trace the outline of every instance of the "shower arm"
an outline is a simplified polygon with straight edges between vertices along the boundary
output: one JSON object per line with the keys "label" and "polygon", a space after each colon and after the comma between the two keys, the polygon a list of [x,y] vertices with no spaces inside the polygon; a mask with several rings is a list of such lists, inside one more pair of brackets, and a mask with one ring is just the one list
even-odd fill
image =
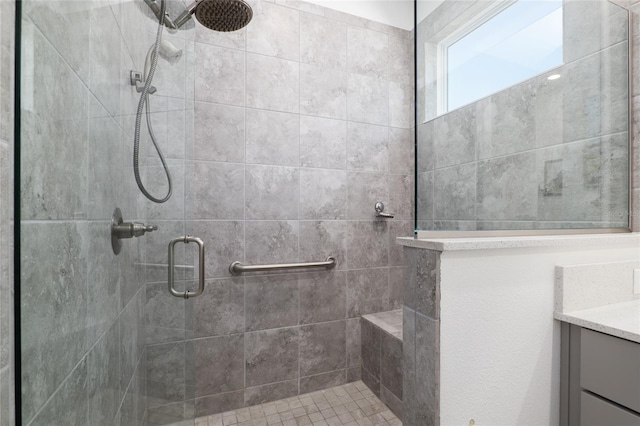
{"label": "shower arm", "polygon": [[196,0],[188,6],[176,19],[174,25],[179,29],[189,21],[196,10],[198,5],[202,0]]}
{"label": "shower arm", "polygon": [[[165,11],[164,24],[171,34],[177,32],[180,27],[177,25],[170,19],[169,14]],[[154,13],[160,21],[161,8],[155,0],[144,0],[145,2]]]}

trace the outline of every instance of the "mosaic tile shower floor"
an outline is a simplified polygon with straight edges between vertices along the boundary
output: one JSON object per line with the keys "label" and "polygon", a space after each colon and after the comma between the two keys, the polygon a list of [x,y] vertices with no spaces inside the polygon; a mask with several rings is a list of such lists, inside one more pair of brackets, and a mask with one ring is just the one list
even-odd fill
{"label": "mosaic tile shower floor", "polygon": [[195,426],[350,426],[401,426],[402,422],[373,394],[361,380],[341,386],[263,404],[195,419]]}

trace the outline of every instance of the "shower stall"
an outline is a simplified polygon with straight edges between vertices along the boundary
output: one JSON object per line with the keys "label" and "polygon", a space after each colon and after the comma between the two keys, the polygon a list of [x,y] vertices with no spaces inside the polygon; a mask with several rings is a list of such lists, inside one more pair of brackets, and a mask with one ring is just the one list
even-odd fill
{"label": "shower stall", "polygon": [[[23,425],[188,425],[208,415],[251,407],[361,380],[360,316],[402,306],[402,253],[393,240],[413,232],[413,165],[412,156],[413,42],[410,31],[309,3],[256,0],[198,1],[190,5],[174,0],[26,1],[19,5],[20,39],[19,108],[20,268],[19,306],[20,330],[18,413]],[[254,271],[252,265],[288,264],[293,270]],[[375,203],[382,202],[395,218],[377,218]],[[347,389],[367,396],[361,384]]]}

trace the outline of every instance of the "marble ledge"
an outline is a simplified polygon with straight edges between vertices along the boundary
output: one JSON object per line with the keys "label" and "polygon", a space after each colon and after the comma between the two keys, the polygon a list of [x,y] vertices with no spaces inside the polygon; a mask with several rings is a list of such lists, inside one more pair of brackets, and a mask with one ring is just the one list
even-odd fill
{"label": "marble ledge", "polygon": [[576,311],[564,313],[558,312],[554,312],[554,318],[558,320],[592,330],[635,342],[640,343],[640,299],[631,301],[612,304]]}
{"label": "marble ledge", "polygon": [[497,237],[466,237],[444,238],[421,238],[401,237],[396,239],[397,244],[408,247],[439,251],[455,251],[501,249],[546,247],[587,246],[628,245],[636,244],[640,249],[640,233],[623,232],[625,233],[593,234],[567,235],[511,236]]}
{"label": "marble ledge", "polygon": [[367,321],[373,324],[388,334],[402,341],[403,339],[403,309],[398,309],[396,310],[383,312],[372,314],[363,315],[362,319]]}

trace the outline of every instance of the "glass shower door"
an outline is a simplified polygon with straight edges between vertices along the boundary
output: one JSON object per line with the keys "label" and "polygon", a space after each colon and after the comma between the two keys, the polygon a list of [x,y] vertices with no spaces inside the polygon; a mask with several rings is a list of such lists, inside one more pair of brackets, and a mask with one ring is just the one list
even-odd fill
{"label": "glass shower door", "polygon": [[[168,242],[186,235],[185,208],[185,181],[191,167],[186,165],[193,139],[194,25],[162,38],[182,54],[170,61],[161,58],[152,84],[157,90],[150,98],[149,120],[168,164],[173,181],[173,194],[166,203],[156,204],[145,199],[136,186],[132,164],[135,121],[140,94],[130,83],[130,71],[144,72],[148,50],[155,41],[158,21],[143,1],[55,1],[31,0],[22,2],[21,72],[20,175],[21,278],[20,296],[22,424],[150,425],[194,423],[193,350],[188,347],[188,300],[170,295],[167,284]],[[149,192],[160,197],[168,191],[165,173],[149,138],[145,115],[141,117],[140,175]],[[175,285],[180,291],[193,288],[196,244],[176,245]],[[118,207],[126,221],[159,227],[143,236],[124,239],[117,256],[112,247],[112,215]],[[172,15],[181,5],[170,1]]]}

